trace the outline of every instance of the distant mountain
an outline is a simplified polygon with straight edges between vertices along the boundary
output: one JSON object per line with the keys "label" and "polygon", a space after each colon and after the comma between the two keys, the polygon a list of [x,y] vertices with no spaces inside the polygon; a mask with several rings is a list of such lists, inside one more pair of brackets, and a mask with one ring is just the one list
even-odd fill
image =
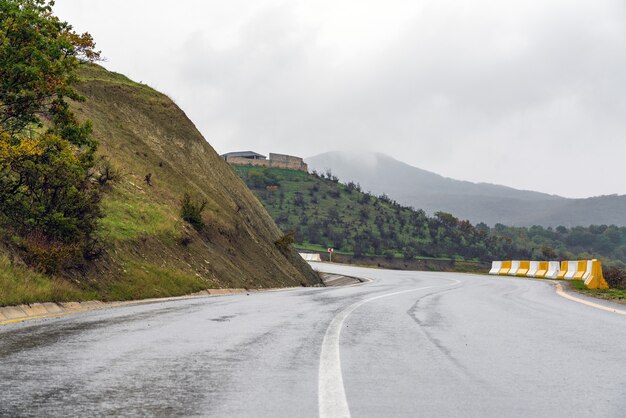
{"label": "distant mountain", "polygon": [[571,199],[539,192],[520,190],[500,185],[462,181],[449,178],[409,165],[384,154],[376,153],[363,153],[327,152],[304,160],[309,164],[309,169],[324,173],[328,168],[343,182],[353,181],[359,183],[363,189],[378,195],[385,194],[402,204],[422,209],[430,214],[439,211],[449,212],[462,219],[467,219],[475,223],[482,222],[492,225],[499,223],[515,226],[569,226],[600,224],[626,226],[626,195],[614,195],[594,197],[583,199]]}

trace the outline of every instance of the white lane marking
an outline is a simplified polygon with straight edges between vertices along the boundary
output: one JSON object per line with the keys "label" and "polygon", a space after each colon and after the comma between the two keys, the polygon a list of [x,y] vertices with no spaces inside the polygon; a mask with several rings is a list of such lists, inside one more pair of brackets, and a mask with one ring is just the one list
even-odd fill
{"label": "white lane marking", "polygon": [[412,292],[434,288],[443,288],[452,286],[462,282],[452,279],[454,283],[442,286],[430,286],[407,290],[384,294],[359,301],[349,306],[340,312],[334,317],[326,331],[322,344],[319,369],[318,382],[318,392],[319,414],[319,418],[350,418],[350,412],[346,397],[342,375],[339,344],[340,336],[343,324],[345,320],[351,313],[362,305],[372,301],[405,293]]}
{"label": "white lane marking", "polygon": [[589,306],[606,311],[623,315],[626,315],[626,311],[613,308],[609,307],[599,304],[575,297],[565,292],[561,284],[556,282],[556,293],[560,296],[573,301]]}

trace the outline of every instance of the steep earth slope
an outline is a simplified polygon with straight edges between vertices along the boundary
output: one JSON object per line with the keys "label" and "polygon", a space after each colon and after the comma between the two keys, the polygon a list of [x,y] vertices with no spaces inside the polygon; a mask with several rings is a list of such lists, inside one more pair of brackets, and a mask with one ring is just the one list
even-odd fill
{"label": "steep earth slope", "polygon": [[[88,100],[76,105],[76,113],[93,121],[95,138],[100,142],[100,153],[108,158],[121,170],[122,179],[104,201],[107,217],[103,219],[102,237],[112,250],[113,269],[101,261],[98,267],[133,281],[125,265],[135,266],[135,270],[154,270],[154,274],[159,274],[159,270],[194,277],[208,287],[260,287],[318,283],[318,278],[293,250],[283,255],[274,243],[282,234],[264,208],[227,164],[220,158],[187,117],[169,98],[144,85],[135,83],[121,75],[109,72],[98,66],[88,66],[81,73],[83,82],[77,88]],[[199,234],[179,219],[180,201],[184,193],[189,193],[194,199],[207,201],[205,232]],[[150,174],[150,185],[144,180]]]}
{"label": "steep earth slope", "polygon": [[437,211],[449,212],[463,219],[468,219],[473,222],[484,222],[490,225],[501,223],[506,225],[521,226],[541,225],[546,226],[567,226],[599,224],[614,224],[620,226],[626,225],[626,196],[603,196],[584,199],[570,199],[537,192],[520,190],[495,184],[477,183],[456,180],[414,167],[383,154],[375,153],[352,154],[343,152],[329,152],[305,159],[311,169],[323,172],[328,168],[344,182],[352,181],[360,183],[364,190],[368,190],[376,194],[386,194],[401,203],[422,209],[431,214]]}
{"label": "steep earth slope", "polygon": [[[86,65],[80,72],[82,81],[76,88],[88,100],[72,104],[78,118],[92,120],[95,138],[100,142],[98,154],[109,159],[121,176],[110,188],[102,203],[105,215],[98,234],[104,251],[101,257],[76,269],[62,273],[65,278],[43,276],[23,266],[7,248],[0,248],[0,305],[38,301],[95,298],[114,300],[177,295],[209,288],[232,287],[253,288],[318,284],[319,278],[291,247],[281,250],[274,244],[283,234],[256,198],[228,165],[216,153],[181,110],[166,96],[148,87],[94,65]],[[195,200],[208,202],[203,216],[206,227],[199,233],[180,218],[181,199],[186,192]]]}

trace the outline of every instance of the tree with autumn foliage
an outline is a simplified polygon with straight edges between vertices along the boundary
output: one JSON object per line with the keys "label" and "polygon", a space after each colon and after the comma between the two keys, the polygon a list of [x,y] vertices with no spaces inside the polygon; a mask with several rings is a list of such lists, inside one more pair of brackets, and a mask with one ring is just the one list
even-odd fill
{"label": "tree with autumn foliage", "polygon": [[96,143],[91,136],[92,127],[88,121],[80,123],[71,111],[68,100],[79,101],[85,100],[71,87],[78,81],[76,72],[80,65],[100,59],[92,38],[88,33],[80,34],[73,31],[72,26],[53,15],[54,1],[38,0],[0,0],[0,224],[24,252],[25,259],[47,271],[57,271],[93,252],[93,234],[101,214],[99,206],[100,196],[99,183],[93,180]]}

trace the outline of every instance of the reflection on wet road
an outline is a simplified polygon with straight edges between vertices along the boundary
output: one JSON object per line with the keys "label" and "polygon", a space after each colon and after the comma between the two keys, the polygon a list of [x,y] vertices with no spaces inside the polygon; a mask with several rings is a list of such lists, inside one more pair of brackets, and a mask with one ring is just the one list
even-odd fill
{"label": "reflection on wet road", "polygon": [[559,298],[549,282],[457,274],[373,270],[324,265],[325,270],[373,278],[375,282],[347,288],[308,289],[204,298],[122,307],[2,326],[0,330],[0,416],[233,416],[310,417],[319,416],[318,382],[322,342],[333,319],[356,301],[372,300],[360,305],[341,322],[338,344],[342,382],[348,412],[354,416],[623,416],[626,406],[626,318]]}

